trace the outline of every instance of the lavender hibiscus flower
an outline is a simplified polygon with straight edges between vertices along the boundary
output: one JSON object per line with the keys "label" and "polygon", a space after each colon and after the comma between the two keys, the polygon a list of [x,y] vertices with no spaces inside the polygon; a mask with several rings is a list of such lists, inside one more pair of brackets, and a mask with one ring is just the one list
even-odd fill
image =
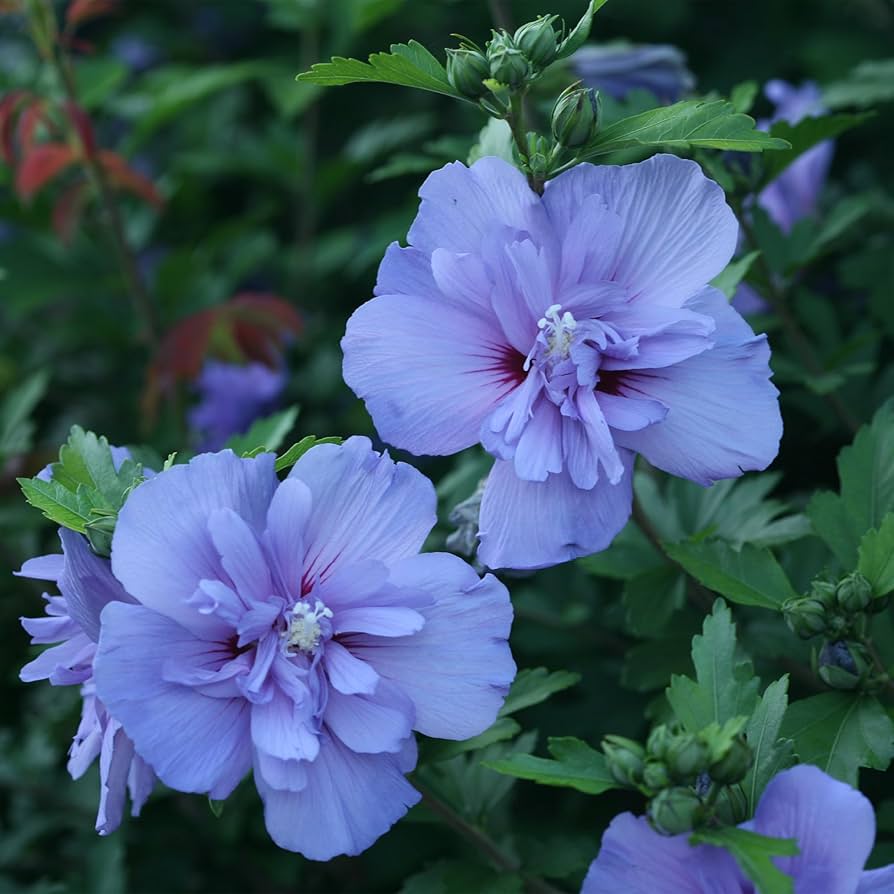
{"label": "lavender hibiscus flower", "polygon": [[[797,839],[800,855],[773,860],[780,870],[793,877],[795,894],[883,894],[894,890],[894,866],[871,871],[862,870],[874,843],[875,823],[872,806],[862,794],[811,765],[800,765],[778,774],[767,786],[752,820],[742,826],[770,837]],[[707,845],[689,846],[687,835],[664,836],[655,831],[645,818],[627,812],[616,817],[604,834],[599,856],[592,864],[583,885],[582,894],[708,894],[752,894],[755,890],[728,852]]]}
{"label": "lavender hibiscus flower", "polygon": [[199,402],[189,413],[189,424],[199,437],[198,449],[204,451],[219,450],[232,435],[244,433],[256,419],[275,409],[277,400],[285,385],[285,376],[282,370],[275,370],[257,362],[241,365],[207,360],[196,382],[200,396]]}
{"label": "lavender hibiscus flower", "polygon": [[364,851],[420,798],[403,775],[416,765],[414,729],[439,738],[463,739],[480,733],[493,722],[516,671],[507,642],[512,612],[507,590],[493,575],[482,579],[455,555],[417,553],[435,521],[436,496],[430,482],[411,467],[374,452],[366,438],[350,438],[343,446],[319,445],[303,456],[283,483],[278,482],[272,454],[242,460],[229,451],[203,455],[159,474],[132,493],[119,516],[112,544],[113,573],[141,604],[112,603],[105,608],[96,666],[97,693],[133,739],[137,751],[169,787],[225,798],[251,768],[264,805],[267,829],[278,845],[318,860]]}
{"label": "lavender hibiscus flower", "polygon": [[687,66],[685,55],[676,47],[669,45],[634,45],[622,42],[617,44],[589,45],[581,48],[569,59],[575,74],[587,86],[597,88],[617,99],[622,99],[634,89],[646,89],[662,102],[675,102],[694,88],[695,80]]}
{"label": "lavender hibiscus flower", "polygon": [[345,381],[363,398],[383,440],[417,454],[451,454],[479,442],[497,458],[481,503],[479,557],[488,567],[539,568],[604,549],[630,516],[634,451],[661,469],[705,485],[769,465],[776,454],[781,430],[776,388],[769,382],[769,347],[707,282],[727,265],[735,247],[738,226],[721,190],[692,162],[663,154],[627,167],[581,165],[547,183],[543,197],[532,191],[520,171],[496,158],[484,158],[469,168],[456,162],[430,175],[420,192],[423,202],[404,249],[392,244],[380,267],[375,298],[353,313],[343,340]]}
{"label": "lavender hibiscus flower", "polygon": [[118,827],[122,819],[126,793],[130,792],[132,815],[138,816],[154,785],[155,775],[142,759],[134,753],[133,744],[96,695],[93,674],[102,608],[110,601],[133,602],[112,574],[109,562],[93,553],[85,537],[67,529],[59,529],[63,553],[34,558],[25,563],[18,575],[34,579],[55,582],[61,595],[46,595],[46,617],[20,619],[35,644],[57,643],[23,668],[19,676],[25,683],[46,679],[53,685],[80,685],[83,701],[81,721],[69,752],[68,771],[74,779],[80,778],[98,756],[100,764],[100,801],[95,827],[100,834],[108,834]]}

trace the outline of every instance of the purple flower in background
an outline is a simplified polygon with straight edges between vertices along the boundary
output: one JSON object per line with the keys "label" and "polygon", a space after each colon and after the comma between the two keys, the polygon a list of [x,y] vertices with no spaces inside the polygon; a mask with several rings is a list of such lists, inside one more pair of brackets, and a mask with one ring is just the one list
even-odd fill
{"label": "purple flower in background", "polygon": [[662,102],[675,102],[695,87],[695,79],[687,67],[685,55],[676,47],[669,45],[633,45],[625,43],[600,45],[589,45],[581,48],[569,59],[574,73],[586,86],[596,88],[619,100],[635,89],[646,89]]}
{"label": "purple flower in background", "polygon": [[363,398],[383,440],[414,453],[446,455],[480,442],[497,458],[481,501],[479,558],[489,567],[538,568],[604,549],[629,518],[634,450],[661,469],[705,485],[767,466],[776,455],[781,428],[776,389],[769,381],[769,347],[707,282],[725,267],[735,246],[738,226],[721,190],[692,161],[661,155],[629,167],[581,165],[547,183],[543,197],[532,191],[520,171],[496,158],[484,158],[470,168],[456,162],[430,175],[420,192],[423,201],[408,238],[410,248],[390,247],[380,268],[375,298],[353,313],[343,340],[345,381]]}
{"label": "purple flower in background", "polygon": [[225,798],[251,768],[264,805],[267,829],[278,845],[320,860],[365,850],[420,798],[403,775],[416,766],[415,730],[440,738],[463,739],[480,733],[493,722],[516,671],[507,642],[513,612],[506,589],[493,575],[480,578],[467,563],[449,554],[417,554],[435,521],[436,496],[430,482],[411,467],[374,452],[366,438],[350,438],[343,446],[319,445],[304,455],[281,484],[275,475],[273,454],[240,460],[230,451],[203,455],[161,473],[133,492],[119,515],[112,546],[112,571],[141,604],[110,603],[104,613],[96,668],[97,692],[133,740],[137,751],[169,787]]}
{"label": "purple flower in background", "polygon": [[245,433],[254,421],[275,409],[279,396],[285,385],[285,373],[257,362],[241,365],[207,360],[196,382],[200,396],[199,402],[188,414],[189,424],[199,437],[198,449],[204,451],[219,450],[232,435]]}
{"label": "purple flower in background", "polygon": [[[818,200],[826,181],[834,152],[834,140],[825,140],[801,155],[758,195],[758,203],[784,232],[789,232],[796,222],[815,213]],[[769,122],[761,122],[762,129],[768,130],[771,124],[781,120],[795,124],[807,117],[823,115],[826,111],[822,104],[821,93],[816,83],[807,82],[798,87],[781,80],[771,80],[765,86],[765,94],[776,106],[775,114]]]}
{"label": "purple flower in background", "polygon": [[20,619],[33,644],[57,643],[23,668],[19,676],[25,683],[46,679],[53,685],[80,685],[83,701],[81,721],[69,752],[68,771],[74,779],[80,778],[98,756],[100,763],[100,801],[95,827],[100,834],[108,834],[119,826],[123,813],[126,791],[130,793],[133,816],[138,816],[154,785],[155,777],[150,768],[134,753],[133,744],[94,693],[93,669],[102,608],[110,601],[133,602],[112,574],[109,562],[93,553],[85,537],[67,529],[59,529],[63,552],[31,559],[18,572],[19,576],[56,582],[60,595],[45,595],[46,617]]}
{"label": "purple flower in background", "polygon": [[[777,775],[765,789],[753,819],[742,827],[770,837],[797,839],[800,855],[773,859],[780,870],[793,877],[795,894],[888,894],[894,890],[894,866],[871,871],[862,870],[876,837],[872,805],[860,792],[809,765],[799,765]],[[582,894],[707,894],[753,894],[755,888],[726,851],[706,845],[690,846],[687,835],[664,836],[655,831],[645,818],[626,813],[616,816],[603,836],[600,854],[592,864],[583,885]]]}
{"label": "purple flower in background", "polygon": [[136,73],[142,73],[157,65],[162,59],[163,55],[159,48],[138,34],[131,33],[120,35],[114,39],[111,46],[112,54]]}

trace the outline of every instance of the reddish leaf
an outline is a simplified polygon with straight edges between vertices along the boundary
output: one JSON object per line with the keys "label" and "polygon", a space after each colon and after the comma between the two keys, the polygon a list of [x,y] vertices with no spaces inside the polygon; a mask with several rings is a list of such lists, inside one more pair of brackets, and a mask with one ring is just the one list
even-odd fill
{"label": "reddish leaf", "polygon": [[52,133],[58,133],[57,129],[46,113],[46,104],[44,100],[38,98],[25,107],[20,114],[17,131],[19,140],[19,152],[24,155],[31,151],[36,142],[37,127],[43,123]]}
{"label": "reddish leaf", "polygon": [[120,155],[107,150],[102,150],[99,154],[100,160],[107,175],[113,186],[132,192],[154,206],[161,206],[164,200],[151,181],[142,174],[132,169]]}
{"label": "reddish leaf", "polygon": [[80,181],[68,186],[55,203],[52,214],[52,227],[61,240],[66,244],[70,243],[77,225],[80,220],[82,211],[89,197],[89,184],[85,181]]}
{"label": "reddish leaf", "polygon": [[0,99],[0,149],[7,165],[13,165],[15,161],[14,140],[16,113],[21,103],[30,98],[31,94],[23,90],[13,90]]}
{"label": "reddish leaf", "polygon": [[110,13],[116,10],[118,3],[114,0],[73,0],[66,13],[66,21],[68,25],[75,26],[92,18],[96,18]]}
{"label": "reddish leaf", "polygon": [[96,142],[93,127],[89,117],[83,109],[71,101],[65,103],[65,111],[77,132],[84,149],[87,158],[92,158],[96,151]]}
{"label": "reddish leaf", "polygon": [[23,159],[16,173],[16,190],[22,199],[28,200],[45,185],[58,175],[75,160],[75,153],[68,145],[56,143],[46,143],[34,147]]}

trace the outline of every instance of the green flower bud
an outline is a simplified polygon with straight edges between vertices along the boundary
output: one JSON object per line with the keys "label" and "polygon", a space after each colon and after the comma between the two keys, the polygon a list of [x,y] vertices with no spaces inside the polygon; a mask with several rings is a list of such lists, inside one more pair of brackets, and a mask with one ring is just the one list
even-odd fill
{"label": "green flower bud", "polygon": [[599,92],[589,88],[572,87],[561,93],[554,107],[552,115],[552,134],[557,143],[567,148],[579,148],[592,140],[598,128],[600,112]]}
{"label": "green flower bud", "polygon": [[473,99],[479,98],[489,92],[483,81],[490,76],[490,68],[487,60],[483,54],[471,48],[464,47],[457,49],[447,49],[447,77],[453,87],[464,96]]}
{"label": "green flower bud", "polygon": [[621,736],[609,735],[603,739],[602,747],[610,773],[616,781],[624,785],[637,785],[641,782],[644,768],[645,751],[639,743]]}
{"label": "green flower bud", "polygon": [[812,597],[789,599],[784,602],[782,607],[786,623],[792,631],[802,639],[807,639],[825,632],[828,622],[826,607],[820,600]]}
{"label": "green flower bud", "polygon": [[725,785],[730,785],[740,782],[745,776],[752,765],[754,758],[752,750],[742,736],[738,736],[733,740],[732,745],[724,756],[709,767],[708,771],[712,781]]}
{"label": "green flower bud", "polygon": [[673,735],[670,730],[665,724],[661,724],[651,731],[647,741],[646,747],[649,757],[658,760],[663,760],[666,755],[667,749],[673,737]]}
{"label": "green flower bud", "polygon": [[825,683],[833,688],[847,691],[857,689],[872,669],[872,660],[864,646],[860,643],[838,640],[839,641],[825,642],[819,656],[818,674]]}
{"label": "green flower bud", "polygon": [[748,819],[748,803],[747,798],[740,785],[733,785],[722,788],[715,805],[715,815],[725,825],[738,825]]}
{"label": "green flower bud", "polygon": [[819,601],[828,609],[836,607],[836,591],[837,587],[836,583],[821,579],[815,579],[811,584],[811,590],[809,596]]}
{"label": "green flower bud", "polygon": [[515,88],[522,86],[530,72],[530,67],[527,59],[515,45],[510,37],[504,33],[499,33],[487,44],[487,57],[489,64],[491,77],[500,83]]}
{"label": "green flower bud", "polygon": [[710,756],[710,749],[702,740],[692,734],[681,734],[673,737],[667,749],[666,760],[671,775],[678,781],[685,781],[691,779],[707,769]]}
{"label": "green flower bud", "polygon": [[670,786],[672,781],[667,768],[661,761],[649,760],[645,764],[642,776],[643,784],[650,790],[657,792]]}
{"label": "green flower bud", "polygon": [[534,68],[541,69],[547,66],[555,59],[558,49],[558,40],[556,31],[553,24],[559,17],[555,15],[539,16],[535,21],[522,25],[516,32],[514,36],[514,42]]}
{"label": "green flower bud", "polygon": [[839,582],[836,589],[836,600],[841,609],[850,614],[854,614],[865,611],[872,601],[872,584],[858,571],[848,575]]}
{"label": "green flower bud", "polygon": [[648,815],[653,827],[660,833],[666,835],[676,835],[691,831],[704,818],[704,808],[702,802],[692,789],[683,786],[662,790],[649,804]]}

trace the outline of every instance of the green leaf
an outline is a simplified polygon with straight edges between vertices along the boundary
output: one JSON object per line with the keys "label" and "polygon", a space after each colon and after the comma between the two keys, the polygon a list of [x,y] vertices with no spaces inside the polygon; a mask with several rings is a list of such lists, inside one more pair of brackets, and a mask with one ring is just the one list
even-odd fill
{"label": "green leaf", "polygon": [[667,563],[659,567],[648,570],[627,581],[623,593],[623,601],[626,612],[625,620],[627,629],[638,637],[650,638],[662,635],[673,614],[685,605],[686,595],[686,578],[676,566]]}
{"label": "green leaf", "polygon": [[291,406],[284,410],[267,417],[257,420],[246,433],[233,436],[226,442],[225,447],[232,450],[239,456],[255,455],[259,452],[269,452],[276,451],[293,428],[300,409],[296,406]]}
{"label": "green leaf", "polygon": [[581,679],[580,674],[563,670],[552,672],[543,667],[521,670],[513,683],[498,716],[505,717],[525,708],[541,703],[554,694],[577,684]]}
{"label": "green leaf", "polygon": [[739,284],[748,272],[753,263],[760,254],[760,250],[755,250],[729,263],[725,269],[712,280],[710,284],[721,291],[729,300],[733,297]]}
{"label": "green leaf", "polygon": [[28,503],[42,511],[47,519],[79,533],[86,533],[87,525],[93,518],[94,505],[83,487],[74,492],[55,480],[47,482],[37,478],[18,478],[18,482]]}
{"label": "green leaf", "polygon": [[499,773],[552,786],[572,788],[588,794],[598,794],[620,787],[609,772],[603,755],[579,739],[566,737],[549,739],[548,748],[554,760],[540,758],[527,754],[515,754],[501,760],[483,762],[485,766]]}
{"label": "green leaf", "polygon": [[777,177],[798,157],[822,141],[833,138],[861,124],[875,115],[871,112],[856,114],[836,114],[804,118],[795,125],[783,120],[777,121],[770,127],[770,134],[790,143],[791,148],[767,156],[764,167],[764,175],[766,183]]}
{"label": "green leaf", "polygon": [[521,726],[515,721],[508,717],[499,717],[489,728],[477,736],[466,740],[457,741],[451,740],[432,740],[426,743],[424,751],[424,762],[431,763],[448,760],[464,753],[484,748],[495,743],[505,741],[513,738],[521,732]]}
{"label": "green leaf", "polygon": [[819,492],[811,499],[807,512],[816,532],[830,547],[845,569],[855,568],[858,560],[858,549],[864,535],[869,530],[880,526],[886,514],[894,510],[894,401],[889,401],[878,410],[870,424],[862,427],[851,444],[840,452],[837,462],[840,481],[840,496],[829,492]]}
{"label": "green leaf", "polygon": [[583,149],[579,158],[584,159],[624,149],[642,146],[682,149],[693,148],[707,148],[743,151],[758,151],[790,148],[788,143],[755,128],[755,120],[745,114],[737,113],[731,103],[723,100],[708,101],[688,100],[620,120],[600,131],[595,140]]}
{"label": "green leaf", "polygon": [[858,550],[859,558],[857,569],[872,583],[874,595],[879,598],[894,590],[894,512],[888,512],[879,528],[868,531],[862,539]]}
{"label": "green leaf", "polygon": [[46,391],[49,381],[49,373],[44,369],[31,375],[19,385],[8,392],[0,403],[0,462],[9,457],[23,453],[30,449],[35,426],[29,417]]}
{"label": "green leaf", "polygon": [[322,444],[341,444],[343,440],[339,437],[331,436],[317,439],[314,435],[308,435],[290,447],[282,454],[277,457],[275,465],[275,471],[281,472],[291,467],[307,452],[313,447]]}
{"label": "green leaf", "polygon": [[524,880],[519,874],[488,868],[473,860],[460,860],[440,861],[421,872],[415,874],[406,879],[398,894],[470,894],[470,892],[488,892],[488,894],[520,894],[524,889]]}
{"label": "green leaf", "polygon": [[309,71],[298,74],[297,80],[327,86],[337,86],[359,82],[391,84],[435,92],[465,101],[470,101],[454,90],[448,79],[446,70],[439,60],[417,41],[412,40],[407,44],[391,44],[390,53],[380,52],[371,54],[367,63],[352,58],[334,57],[327,63],[315,63]]}
{"label": "green leaf", "polygon": [[823,92],[823,103],[829,110],[851,106],[866,107],[880,103],[894,100],[894,59],[864,61],[856,67],[846,79],[828,85]]}
{"label": "green leaf", "polygon": [[784,571],[770,551],[746,544],[738,551],[722,540],[710,540],[701,542],[686,541],[674,544],[666,544],[667,554],[690,574],[710,589],[739,604],[755,606],[778,611],[783,601],[798,596]]}
{"label": "green leaf", "polygon": [[855,787],[858,781],[858,767],[885,770],[894,756],[894,722],[876,698],[864,695],[841,692],[827,692],[795,702],[788,707],[782,726],[781,735],[793,739],[801,762],[815,764],[829,774]]}
{"label": "green leaf", "polygon": [[800,853],[795,839],[781,839],[768,837],[739,827],[725,827],[714,829],[706,829],[693,834],[690,838],[691,844],[707,844],[726,849],[736,860],[743,872],[755,885],[760,894],[794,894],[793,879],[778,869],[772,861],[773,857],[794,856]]}
{"label": "green leaf", "polygon": [[736,628],[732,621],[730,609],[719,598],[714,605],[712,614],[705,618],[702,635],[693,637],[691,651],[697,682],[687,677],[674,675],[665,693],[677,717],[688,732],[697,733],[714,721],[720,725],[737,716],[750,716],[757,702],[758,680],[754,675],[750,660],[736,658]]}
{"label": "green leaf", "polygon": [[606,550],[578,560],[577,564],[589,574],[621,580],[628,580],[648,571],[659,569],[667,564],[666,560],[651,543],[634,522],[629,522]]}
{"label": "green leaf", "polygon": [[748,81],[737,84],[733,87],[730,93],[730,102],[736,112],[746,114],[750,112],[759,89],[759,84],[755,81]]}
{"label": "green leaf", "polygon": [[565,58],[584,45],[590,33],[594,15],[608,0],[591,0],[587,10],[584,15],[559,46],[556,58],[558,60]]}
{"label": "green leaf", "polygon": [[766,687],[746,727],[745,735],[754,755],[754,762],[742,783],[742,787],[748,801],[749,815],[753,814],[762,793],[767,784],[776,773],[794,762],[793,741],[780,738],[780,731],[788,704],[788,674]]}

